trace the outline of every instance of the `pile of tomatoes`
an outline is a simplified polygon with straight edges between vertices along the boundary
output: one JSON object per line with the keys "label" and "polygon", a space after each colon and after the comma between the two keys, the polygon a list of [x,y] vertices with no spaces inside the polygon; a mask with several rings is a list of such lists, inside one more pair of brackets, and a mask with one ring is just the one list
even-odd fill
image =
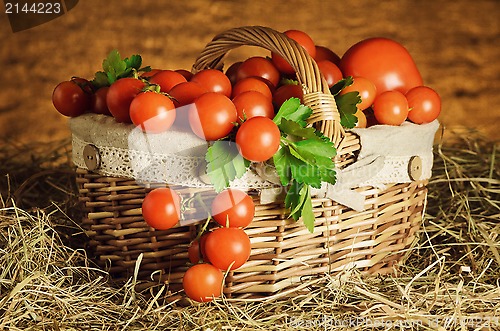
{"label": "pile of tomatoes", "polygon": [[[207,69],[194,73],[182,69],[172,70],[155,69],[145,72],[132,71],[129,77],[121,77],[107,86],[96,86],[93,81],[77,78],[62,82],[54,89],[52,98],[55,108],[63,115],[73,117],[89,112],[113,116],[117,122],[134,124],[147,133],[162,133],[173,127],[190,131],[202,139],[212,141],[228,138],[236,141],[240,154],[249,161],[263,162],[269,159],[279,150],[281,133],[273,119],[281,105],[291,97],[302,100],[303,91],[296,78],[294,69],[279,55],[271,53],[269,57],[256,56],[232,64],[225,72],[213,69]],[[403,46],[393,40],[382,38],[366,39],[352,46],[340,57],[329,48],[315,44],[311,37],[302,31],[290,30],[284,33],[303,47],[316,62],[330,88],[346,77],[352,77],[354,82],[339,93],[357,92],[360,98],[355,115],[358,119],[356,127],[363,128],[377,124],[400,125],[406,121],[421,124],[430,122],[438,117],[441,107],[439,95],[431,88],[423,85],[423,80],[411,56]],[[228,189],[218,194],[212,205],[212,217],[220,226],[198,237],[189,248],[189,258],[193,265],[185,274],[183,282],[185,293],[194,300],[204,302],[221,295],[224,271],[240,268],[250,256],[250,240],[243,229],[252,221],[255,209],[252,198],[242,191]],[[169,229],[177,224],[180,218],[181,198],[171,188],[160,188],[147,193],[142,206],[143,216],[148,225],[159,230]]]}
{"label": "pile of tomatoes", "polygon": [[[186,272],[183,278],[183,285],[186,295],[197,302],[205,302],[221,295],[224,277],[224,272],[240,268],[249,258],[251,250],[251,245],[249,237],[243,229],[252,222],[255,212],[255,206],[252,198],[244,192],[236,189],[228,189],[219,193],[212,202],[211,209],[211,218],[218,226],[209,231],[200,233],[199,237],[192,242],[188,249],[189,260],[193,265]],[[167,230],[176,225],[181,217],[181,199],[177,193],[170,188],[157,188],[147,194],[142,205],[142,211],[144,219],[149,226],[159,230]]]}

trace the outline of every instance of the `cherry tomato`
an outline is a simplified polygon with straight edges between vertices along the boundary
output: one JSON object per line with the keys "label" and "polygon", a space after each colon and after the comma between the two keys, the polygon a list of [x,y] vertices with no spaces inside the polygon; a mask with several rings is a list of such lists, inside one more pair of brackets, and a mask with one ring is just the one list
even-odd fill
{"label": "cherry tomato", "polygon": [[251,118],[259,116],[263,116],[272,119],[274,116],[274,108],[271,99],[265,96],[261,93],[256,91],[247,91],[238,95],[232,100],[236,108],[238,117],[238,122],[240,123]]}
{"label": "cherry tomato", "polygon": [[75,83],[82,88],[82,90],[90,95],[93,93],[94,93],[95,89],[91,82],[88,80],[84,78],[78,77],[73,77],[72,76],[71,81]]}
{"label": "cherry tomato", "polygon": [[171,90],[174,86],[187,81],[185,77],[181,74],[177,72],[170,70],[162,70],[150,78],[149,82],[152,84],[156,84],[160,86],[160,91],[166,93]]}
{"label": "cherry tomato", "polygon": [[[306,33],[302,31],[298,30],[288,30],[284,32],[289,38],[294,40],[302,46],[307,52],[310,56],[314,58],[316,54],[316,48],[314,42],[310,36]],[[293,74],[296,72],[289,63],[282,57],[276,53],[272,53],[271,55],[273,63],[280,72],[287,74]]]}
{"label": "cherry tomato", "polygon": [[258,116],[260,117],[254,117],[246,121],[240,126],[236,135],[236,142],[241,155],[248,160],[259,162],[266,161],[274,155],[280,146],[280,131],[277,125],[270,118]]}
{"label": "cherry tomato", "polygon": [[172,88],[168,93],[171,96],[175,106],[178,107],[184,106],[193,103],[195,99],[203,94],[209,92],[206,88],[197,83],[189,81],[191,82],[184,82],[177,85]]}
{"label": "cherry tomato", "polygon": [[404,94],[410,89],[414,87],[423,85],[422,78],[409,52],[400,44],[392,40],[385,38],[371,38],[359,42],[348,49],[341,59],[340,67],[345,77],[350,76],[356,77],[359,76],[366,78],[375,84],[378,96],[385,91],[396,90]]}
{"label": "cherry tomato", "polygon": [[317,62],[320,71],[324,77],[327,82],[329,87],[331,87],[336,83],[344,77],[342,77],[342,73],[340,70],[333,62],[325,60],[324,60]]}
{"label": "cherry tomato", "polygon": [[99,88],[92,97],[91,106],[92,112],[98,114],[102,114],[111,116],[111,114],[108,108],[106,101],[106,99],[109,88],[108,86],[107,86]]}
{"label": "cherry tomato", "polygon": [[373,108],[375,117],[378,123],[397,126],[402,124],[407,118],[409,109],[407,101],[405,95],[398,91],[394,90],[395,91],[388,91],[384,92],[376,97],[373,104]]}
{"label": "cherry tomato", "polygon": [[408,119],[414,123],[419,124],[427,123],[431,122],[436,119],[439,115],[441,111],[441,99],[437,92],[429,87],[423,86],[419,86],[409,90],[406,94],[406,96],[410,110],[408,115]]}
{"label": "cherry tomato", "polygon": [[222,72],[218,70],[214,69],[206,69],[198,72],[191,78],[191,82],[194,82],[199,84],[206,88],[210,92],[214,92],[222,94],[229,98],[231,96],[232,88],[231,83],[228,77]]}
{"label": "cherry tomato", "polygon": [[106,100],[109,111],[118,122],[131,123],[129,112],[130,105],[135,96],[145,87],[145,83],[140,80],[133,78],[121,78],[114,82],[110,87],[107,94]]}
{"label": "cherry tomato", "polygon": [[194,103],[189,109],[189,121],[192,131],[199,137],[208,141],[220,139],[228,135],[233,128],[237,120],[237,111],[232,101],[223,94],[212,92],[208,92],[195,99]]}
{"label": "cherry tomato", "polygon": [[358,109],[356,113],[354,114],[357,118],[358,120],[355,127],[358,128],[366,128],[367,126],[367,118],[363,111],[359,109]]}
{"label": "cherry tomato", "polygon": [[197,264],[189,268],[184,275],[183,280],[183,287],[186,294],[192,300],[199,302],[208,302],[214,300],[212,299],[218,297],[222,294],[223,278],[223,274],[221,270],[209,264],[204,263],[202,264]]}
{"label": "cherry tomato", "polygon": [[323,46],[316,45],[316,56],[313,58],[318,62],[323,60],[327,60],[335,64],[335,65],[339,66],[340,62],[340,58],[337,54],[327,47]]}
{"label": "cherry tomato", "polygon": [[233,86],[235,85],[237,81],[237,77],[238,69],[242,62],[243,61],[237,61],[239,62],[234,62],[226,71],[225,73],[228,78]]}
{"label": "cherry tomato", "polygon": [[270,99],[272,99],[272,91],[264,80],[259,77],[248,77],[239,81],[233,86],[232,95],[233,98],[242,93],[248,91],[257,91],[261,93]]}
{"label": "cherry tomato", "polygon": [[161,69],[151,69],[151,70],[147,72],[143,72],[140,76],[142,78],[149,78],[162,71]]}
{"label": "cherry tomato", "polygon": [[65,81],[58,84],[55,88],[52,95],[52,101],[54,106],[58,112],[65,116],[71,117],[75,117],[81,115],[90,109],[91,103],[91,95],[83,90],[78,84],[72,81]]}
{"label": "cherry tomato", "polygon": [[249,258],[251,251],[251,244],[248,236],[245,231],[239,228],[224,227],[216,229],[209,234],[205,244],[206,253],[212,265],[222,270],[235,270],[242,266]]}
{"label": "cherry tomato", "polygon": [[263,57],[255,56],[247,59],[240,65],[237,71],[237,80],[239,81],[245,78],[250,77],[260,77],[266,80],[273,86],[277,86],[280,80],[280,73],[276,68],[271,61]]}
{"label": "cherry tomato", "polygon": [[202,235],[199,239],[195,239],[190,245],[188,248],[188,257],[191,263],[195,264],[200,262],[203,261],[207,263],[210,263],[206,255],[206,251],[205,247],[206,239],[210,233],[207,232]]}
{"label": "cherry tomato", "polygon": [[302,104],[303,100],[303,91],[301,86],[300,85],[290,84],[285,84],[287,85],[283,85],[277,89],[273,96],[273,103],[276,109],[279,109],[284,102],[292,97],[301,99],[300,100]]}
{"label": "cherry tomato", "polygon": [[142,214],[145,221],[149,226],[158,230],[166,230],[175,226],[178,222],[180,218],[180,197],[175,191],[169,188],[158,188],[149,192],[144,199],[142,205]]}
{"label": "cherry tomato", "polygon": [[162,94],[154,92],[144,92],[137,95],[130,104],[130,116],[133,124],[141,128],[144,132],[151,133],[159,133],[167,131],[172,125],[176,117],[176,110],[174,105],[170,98]]}
{"label": "cherry tomato", "polygon": [[253,200],[249,195],[242,191],[234,189],[227,189],[218,194],[213,201],[211,206],[212,216],[216,222],[225,227],[227,222],[229,227],[239,227],[243,228],[249,225],[253,219],[255,211],[255,206]]}
{"label": "cherry tomato", "polygon": [[192,264],[196,264],[200,262],[201,258],[201,254],[200,249],[199,240],[195,240],[189,245],[188,250],[188,257],[190,261]]}
{"label": "cherry tomato", "polygon": [[174,71],[180,74],[188,81],[190,81],[190,80],[193,76],[193,75],[190,71],[183,69],[178,69]]}
{"label": "cherry tomato", "polygon": [[360,110],[364,110],[372,105],[376,95],[376,88],[374,84],[366,78],[362,77],[353,77],[353,83],[345,88],[340,92],[341,95],[345,94],[349,92],[357,91],[361,99],[361,103],[357,104],[357,108]]}
{"label": "cherry tomato", "polygon": [[194,101],[197,98],[208,91],[200,85],[194,82],[185,82],[177,85],[171,89],[168,93],[172,100],[176,108],[176,116],[175,125],[184,128],[189,128],[189,122],[188,113],[189,107]]}

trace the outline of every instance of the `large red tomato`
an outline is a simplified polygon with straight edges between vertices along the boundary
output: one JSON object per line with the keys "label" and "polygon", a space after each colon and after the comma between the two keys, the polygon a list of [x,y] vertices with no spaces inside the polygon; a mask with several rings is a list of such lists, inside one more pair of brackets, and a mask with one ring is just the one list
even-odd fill
{"label": "large red tomato", "polygon": [[359,42],[348,49],[341,59],[340,67],[345,77],[350,76],[360,76],[369,80],[375,84],[377,95],[390,90],[396,90],[404,94],[409,90],[414,87],[423,85],[423,80],[411,56],[404,46],[395,41],[385,38],[371,38]]}

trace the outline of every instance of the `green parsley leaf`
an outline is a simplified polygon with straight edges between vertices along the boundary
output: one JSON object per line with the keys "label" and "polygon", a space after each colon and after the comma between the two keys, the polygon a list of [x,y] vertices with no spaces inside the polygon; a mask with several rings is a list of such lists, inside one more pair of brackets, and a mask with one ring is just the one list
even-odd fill
{"label": "green parsley leaf", "polygon": [[278,112],[275,116],[273,120],[277,125],[281,125],[282,119],[290,120],[297,123],[302,127],[305,127],[307,124],[306,119],[312,114],[312,110],[308,107],[305,106],[300,103],[300,99],[296,98],[290,98],[282,104]]}
{"label": "green parsley leaf", "polygon": [[295,221],[302,217],[302,220],[307,229],[312,233],[314,232],[314,225],[315,217],[313,211],[310,190],[309,186],[302,183],[299,183],[295,180],[290,186],[285,199],[285,205],[290,211],[290,215]]}
{"label": "green parsley leaf", "polygon": [[333,96],[334,96],[338,95],[341,91],[342,90],[348,86],[352,85],[353,83],[353,79],[352,75],[347,77],[340,80],[330,88],[330,91]]}
{"label": "green parsley leaf", "polygon": [[251,163],[240,155],[234,142],[220,140],[222,141],[215,141],[208,149],[206,154],[207,170],[207,174],[209,177],[211,182],[214,186],[215,191],[219,192],[228,187],[230,182],[231,181],[244,175],[250,164]]}
{"label": "green parsley leaf", "polygon": [[299,123],[283,118],[282,117],[280,124],[278,125],[281,131],[289,135],[306,139],[322,139],[317,134],[315,129],[312,127],[303,128]]}
{"label": "green parsley leaf", "polygon": [[124,61],[126,64],[128,68],[132,68],[138,70],[139,70],[142,64],[142,57],[139,55],[133,55],[129,58],[126,58]]}
{"label": "green parsley leaf", "polygon": [[109,83],[108,78],[105,72],[101,71],[95,73],[95,77],[94,78],[91,82],[97,89],[105,86],[109,86]]}
{"label": "green parsley leaf", "polygon": [[358,120],[355,114],[357,110],[357,104],[361,102],[361,99],[358,92],[354,91],[353,92],[349,92],[345,94],[335,96],[335,98],[340,115],[341,119],[341,125],[347,128],[354,128]]}

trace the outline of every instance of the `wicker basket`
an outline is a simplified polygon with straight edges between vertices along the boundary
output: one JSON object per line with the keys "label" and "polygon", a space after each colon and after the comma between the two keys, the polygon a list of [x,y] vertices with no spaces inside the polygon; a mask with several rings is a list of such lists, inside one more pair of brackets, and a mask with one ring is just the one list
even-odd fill
{"label": "wicker basket", "polygon": [[[247,189],[257,205],[254,221],[245,229],[251,240],[252,249],[249,261],[239,269],[229,273],[225,281],[224,293],[227,297],[240,298],[287,294],[299,287],[305,278],[355,268],[369,274],[393,272],[396,264],[402,260],[406,250],[414,241],[421,222],[426,199],[426,179],[416,179],[405,183],[385,183],[384,187],[365,186],[354,188],[364,199],[364,211],[356,211],[328,198],[315,197],[312,201],[315,218],[315,231],[311,234],[300,221],[296,222],[287,218],[287,212],[282,201],[261,204],[259,189]],[[103,175],[98,167],[98,158],[103,156],[95,146],[87,146],[84,152],[88,166],[77,168],[77,181],[81,200],[86,212],[82,225],[90,239],[89,246],[96,257],[98,264],[117,278],[132,277],[140,256],[140,265],[136,274],[142,288],[166,284],[170,293],[181,291],[183,274],[190,265],[187,253],[188,246],[198,233],[197,221],[165,231],[158,231],[148,227],[141,216],[141,203],[148,191],[155,187],[167,185],[160,183],[139,183],[132,178]],[[220,68],[225,54],[231,49],[244,45],[259,46],[278,53],[285,57],[296,70],[305,93],[304,103],[313,109],[312,122],[336,143],[338,151],[336,163],[339,170],[355,162],[362,148],[358,136],[341,128],[334,100],[315,63],[300,46],[282,34],[266,27],[244,27],[229,30],[217,36],[206,47],[193,66],[193,72],[206,68]],[[192,188],[170,184],[185,200],[196,196],[195,205],[184,213],[185,219],[199,219],[200,203],[212,199],[216,194],[211,188]]]}

